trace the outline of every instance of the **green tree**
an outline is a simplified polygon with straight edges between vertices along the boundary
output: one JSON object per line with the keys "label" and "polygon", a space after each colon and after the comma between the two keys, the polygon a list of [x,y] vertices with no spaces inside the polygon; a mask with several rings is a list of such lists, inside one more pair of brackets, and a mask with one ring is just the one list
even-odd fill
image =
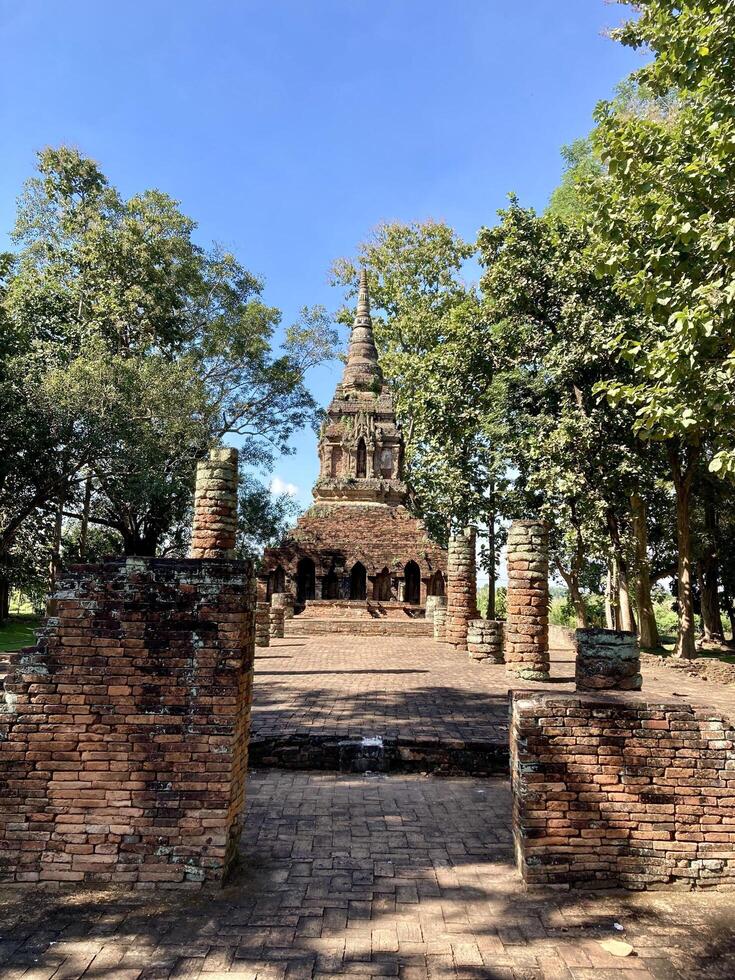
{"label": "green tree", "polygon": [[481,261],[486,270],[481,282],[488,320],[500,325],[495,340],[497,371],[509,378],[504,412],[507,422],[507,456],[518,473],[516,516],[540,512],[551,527],[551,552],[555,567],[568,586],[580,626],[588,623],[584,590],[598,586],[601,560],[614,562],[622,629],[635,629],[631,574],[633,559],[630,495],[646,495],[651,487],[645,475],[649,465],[639,454],[632,432],[632,412],[612,411],[594,392],[603,379],[620,378],[620,365],[608,350],[623,321],[636,318],[633,310],[615,291],[611,277],[599,278],[587,250],[588,236],[582,224],[570,224],[551,213],[540,217],[513,199],[496,227],[481,229],[478,241]]}
{"label": "green tree", "polygon": [[[218,248],[204,249],[193,240],[195,225],[169,196],[154,189],[125,200],[91,160],[68,148],[44,150],[20,201],[14,237],[18,252],[5,269],[1,312],[13,346],[3,365],[0,393],[11,405],[13,424],[3,433],[8,445],[0,473],[0,552],[9,550],[19,527],[40,509],[61,503],[67,517],[86,520],[119,536],[125,552],[147,554],[181,545],[196,460],[223,437],[237,435],[243,460],[256,468],[267,468],[275,453],[289,452],[289,438],[301,425],[318,423],[319,411],[303,380],[310,367],[333,354],[336,336],[323,309],[305,310],[299,322],[286,329],[280,352],[271,350],[281,314],[262,300],[262,283],[240,265],[234,256]],[[88,471],[92,474],[89,507],[84,499]]]}
{"label": "green tree", "polygon": [[614,347],[630,364],[631,377],[611,380],[604,387],[612,403],[630,405],[635,411],[634,429],[642,439],[662,442],[666,447],[677,498],[679,630],[675,654],[682,657],[695,656],[692,585],[691,504],[693,484],[705,445],[713,472],[735,472],[735,360],[733,356],[733,312],[735,300],[735,109],[735,4],[727,2],[640,0],[638,16],[613,33],[624,45],[651,50],[654,58],[633,76],[632,83],[659,100],[676,96],[674,112],[638,111],[609,102],[600,104],[592,143],[605,166],[604,176],[593,181],[588,197],[600,271],[615,276],[619,292],[647,315],[623,325]]}

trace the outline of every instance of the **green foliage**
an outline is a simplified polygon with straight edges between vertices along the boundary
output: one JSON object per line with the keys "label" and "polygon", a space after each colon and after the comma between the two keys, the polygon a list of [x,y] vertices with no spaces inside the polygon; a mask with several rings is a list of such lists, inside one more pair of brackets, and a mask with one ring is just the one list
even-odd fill
{"label": "green foliage", "polygon": [[583,225],[586,219],[586,209],[583,196],[583,189],[589,180],[600,175],[603,170],[602,163],[595,153],[590,138],[583,138],[561,148],[565,166],[561,182],[552,193],[546,213],[570,225]]}
{"label": "green foliage", "polygon": [[733,436],[735,429],[735,363],[732,343],[735,302],[735,109],[735,5],[685,2],[674,7],[665,0],[643,0],[639,16],[614,33],[626,46],[650,48],[656,57],[633,76],[636,86],[662,100],[675,90],[679,98],[675,111],[657,112],[623,109],[613,101],[599,105],[593,143],[606,167],[605,178],[594,181],[588,192],[600,271],[615,275],[619,291],[648,314],[643,321],[623,326],[615,346],[631,366],[631,378],[604,385],[611,400],[632,405],[636,409],[635,429],[644,439],[678,440],[695,446],[708,439],[714,447],[711,469],[721,472],[735,467]]}
{"label": "green foliage", "polygon": [[36,644],[34,631],[40,626],[40,620],[37,616],[25,615],[12,616],[4,623],[0,625],[0,652],[7,652],[16,650]]}
{"label": "green foliage", "polygon": [[92,160],[64,147],[40,152],[38,174],[29,180],[19,205],[14,237],[18,252],[12,259],[4,259],[0,316],[8,343],[0,359],[0,402],[9,422],[0,439],[0,565],[13,550],[22,525],[37,521],[60,497],[68,518],[79,518],[87,471],[92,473],[89,521],[118,537],[125,552],[144,554],[182,550],[196,461],[225,436],[236,436],[244,463],[266,470],[276,453],[290,453],[289,438],[300,426],[318,424],[319,410],[303,381],[309,368],[332,355],[337,338],[323,309],[304,310],[299,322],[287,328],[281,350],[274,354],[272,344],[280,313],[262,301],[262,283],[225,250],[201,248],[193,239],[195,224],[168,195],[154,189],[124,200]]}

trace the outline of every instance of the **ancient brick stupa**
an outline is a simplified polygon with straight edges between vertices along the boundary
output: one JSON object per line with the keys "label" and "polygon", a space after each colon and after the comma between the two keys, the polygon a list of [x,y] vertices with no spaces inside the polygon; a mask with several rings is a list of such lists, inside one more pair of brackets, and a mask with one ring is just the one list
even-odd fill
{"label": "ancient brick stupa", "polygon": [[344,627],[365,632],[422,632],[432,626],[423,619],[426,596],[445,594],[446,552],[428,538],[424,525],[407,510],[408,489],[403,479],[404,445],[401,431],[396,421],[392,396],[382,374],[374,342],[366,273],[361,271],[358,304],[343,376],[328,410],[319,438],[320,475],[313,490],[314,502],[280,546],[265,552],[262,573],[269,593],[293,591],[297,615],[292,630],[324,633]]}

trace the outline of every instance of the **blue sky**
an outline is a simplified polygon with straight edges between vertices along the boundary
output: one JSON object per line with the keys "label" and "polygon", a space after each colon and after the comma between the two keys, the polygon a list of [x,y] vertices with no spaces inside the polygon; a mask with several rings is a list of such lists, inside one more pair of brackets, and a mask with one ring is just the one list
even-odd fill
{"label": "blue sky", "polygon": [[[347,253],[381,220],[444,219],[470,240],[480,225],[490,223],[511,190],[525,203],[542,209],[561,174],[560,146],[589,131],[594,104],[641,62],[641,56],[607,39],[602,32],[622,19],[623,8],[598,0],[221,0],[63,0],[0,0],[3,57],[0,67],[2,166],[0,173],[0,248],[6,245],[21,184],[34,168],[34,152],[47,144],[69,143],[95,158],[124,195],[155,186],[173,195],[197,222],[200,241],[221,241],[266,282],[265,299],[293,321],[301,306],[321,303],[335,310],[341,298],[326,283],[331,260]],[[309,431],[295,438],[296,454],[278,461],[275,473],[281,484],[294,484],[300,503],[308,504],[317,469],[315,439]],[[341,370],[336,363],[314,371],[309,384],[322,404],[328,402]]]}

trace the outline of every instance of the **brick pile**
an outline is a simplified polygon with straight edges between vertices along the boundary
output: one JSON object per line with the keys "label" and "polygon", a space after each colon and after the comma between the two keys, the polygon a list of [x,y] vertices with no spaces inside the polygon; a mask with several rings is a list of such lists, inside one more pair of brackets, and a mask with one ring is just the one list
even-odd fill
{"label": "brick pile", "polygon": [[508,670],[525,680],[547,680],[549,676],[548,625],[549,592],[548,583],[548,530],[542,521],[522,520],[513,522],[508,534],[507,553],[508,581],[507,592],[507,621],[505,629],[505,659]]}
{"label": "brick pile", "polygon": [[630,699],[518,692],[513,696],[511,726],[511,769],[514,803],[513,820],[517,862],[525,882],[530,885],[601,887],[621,886],[632,889],[667,888],[687,889],[710,886],[735,887],[735,771],[733,767],[735,729],[716,712],[685,704],[653,703]]}
{"label": "brick pile", "polygon": [[499,620],[473,619],[468,622],[467,647],[470,658],[476,661],[491,664],[504,664],[503,644],[504,622]]}
{"label": "brick pile", "polygon": [[196,888],[206,881],[221,881],[233,857],[241,828],[252,681],[254,576],[249,562],[127,558],[72,568],[60,582],[57,618],[49,621],[36,646],[13,654],[0,711],[0,880],[22,882],[114,882],[145,888]]}
{"label": "brick pile", "polygon": [[235,553],[237,518],[238,455],[236,448],[217,448],[211,450],[208,458],[199,462],[197,468],[195,494],[193,529],[190,553],[191,558],[233,558]]}
{"label": "brick pile", "polygon": [[447,561],[447,605],[445,635],[445,641],[462,650],[467,650],[468,621],[479,616],[476,603],[476,578],[475,529],[469,527],[456,534],[450,536]]}
{"label": "brick pile", "polygon": [[576,651],[575,676],[577,690],[639,690],[642,685],[642,676],[640,672],[640,653],[637,633],[594,628],[575,630]]}

